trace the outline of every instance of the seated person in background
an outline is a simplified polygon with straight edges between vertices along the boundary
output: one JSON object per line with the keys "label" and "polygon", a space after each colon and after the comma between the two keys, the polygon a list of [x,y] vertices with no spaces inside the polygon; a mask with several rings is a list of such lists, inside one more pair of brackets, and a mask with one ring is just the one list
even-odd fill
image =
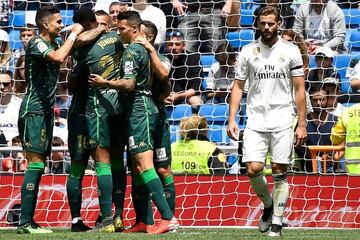
{"label": "seated person in background", "polygon": [[[26,156],[24,151],[18,151],[20,152],[14,151],[12,153],[12,158],[16,161],[17,165],[17,172],[25,172],[26,168],[27,170],[28,163],[26,159]],[[21,147],[21,141],[20,136],[17,136],[13,138],[11,142],[11,146],[16,147]]]}
{"label": "seated person in background", "polygon": [[215,104],[220,103],[227,103],[231,87],[234,79],[235,73],[236,54],[234,50],[228,42],[222,44],[216,49],[215,58],[217,61],[211,67],[207,81],[207,103],[211,103]]}
{"label": "seated person in background", "polygon": [[185,51],[185,43],[183,34],[177,31],[170,33],[167,39],[166,50],[169,54],[169,58],[172,64],[170,71],[169,77],[171,85],[171,91],[170,96],[165,99],[165,105],[175,105],[183,103],[188,103],[188,104],[197,106],[202,104],[202,100],[199,94],[200,94],[202,77],[202,69],[200,61],[200,55],[197,53],[190,53]]}
{"label": "seated person in background", "polygon": [[119,1],[112,1],[109,7],[109,14],[111,18],[111,30],[116,31],[117,31],[117,17],[119,13],[129,11],[129,5],[131,5],[132,1],[130,0],[121,0]]}
{"label": "seated person in background", "polygon": [[345,40],[346,30],[345,20],[343,11],[338,7],[336,3],[328,0],[311,0],[310,2],[301,4],[296,14],[294,23],[293,30],[301,35],[309,45],[309,50],[310,54],[314,54],[316,49],[321,46],[328,47],[334,51],[340,53],[344,52],[346,48],[344,44]]}
{"label": "seated person in background", "polygon": [[[332,145],[330,139],[331,130],[337,120],[337,117],[333,115],[328,113],[326,109],[328,98],[327,92],[318,85],[314,85],[310,90],[311,101],[313,110],[313,112],[307,115],[307,127],[308,137],[306,143],[307,146],[312,145]],[[300,147],[295,150],[299,157],[304,157],[306,162],[301,165],[307,171],[312,173],[312,168],[310,152],[303,147]],[[333,172],[331,162],[329,162],[327,172]]]}
{"label": "seated person in background", "polygon": [[0,71],[0,127],[2,131],[3,131],[7,141],[10,142],[12,138],[18,135],[18,118],[19,110],[22,100],[21,95],[20,95],[13,91],[14,83],[12,76],[12,72],[6,70]]}
{"label": "seated person in background", "polygon": [[[65,152],[63,151],[57,151],[53,150],[51,154],[51,158],[48,162],[48,169],[44,171],[47,173],[56,174],[68,174],[69,172],[69,163],[65,161]],[[65,145],[63,140],[59,137],[54,136],[52,142],[52,147],[61,147]]]}
{"label": "seated person in background", "polygon": [[[20,40],[22,44],[22,47],[15,50],[13,54],[15,62],[16,65],[17,63],[17,62],[20,57],[25,55],[25,50],[27,46],[30,39],[36,35],[36,28],[34,25],[30,24],[26,24],[26,26],[22,27],[20,30]],[[15,41],[18,41],[16,38]]]}
{"label": "seated person in background", "polygon": [[322,47],[317,49],[315,55],[315,59],[317,66],[315,69],[310,70],[307,80],[305,82],[305,90],[308,91],[312,86],[312,84],[317,84],[322,83],[324,78],[331,77],[337,78],[340,82],[340,76],[336,68],[332,65],[333,63],[334,54],[333,52],[330,48],[326,47]]}
{"label": "seated person in background", "polygon": [[338,98],[340,95],[340,83],[338,79],[333,77],[328,77],[323,80],[322,90],[323,89],[326,91],[327,95],[327,104],[326,106],[327,112],[337,117],[341,116],[342,113],[345,107],[342,104],[338,102]]}
{"label": "seated person in background", "polygon": [[16,96],[22,99],[23,99],[26,93],[26,89],[27,85],[25,78],[25,55],[21,55],[17,61],[15,68],[14,79],[14,84],[13,89]]}
{"label": "seated person in background", "polygon": [[208,131],[208,126],[205,118],[197,115],[194,115],[190,117],[182,119],[180,122],[181,140],[177,141],[171,145],[172,159],[172,171],[176,173],[205,174],[220,175],[224,175],[227,169],[226,156],[217,146],[217,145],[209,141],[207,137]]}
{"label": "seated person in background", "polygon": [[0,68],[1,68],[14,72],[15,63],[13,55],[10,47],[10,43],[9,34],[5,31],[1,29],[0,30]]}
{"label": "seated person in background", "polygon": [[350,84],[352,89],[352,93],[356,93],[360,94],[360,62],[359,60],[352,70],[349,77]]}

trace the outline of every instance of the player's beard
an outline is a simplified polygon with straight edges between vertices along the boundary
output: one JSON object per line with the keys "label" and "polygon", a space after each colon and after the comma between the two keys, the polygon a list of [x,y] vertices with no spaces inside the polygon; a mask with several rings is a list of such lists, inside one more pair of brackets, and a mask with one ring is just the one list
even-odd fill
{"label": "player's beard", "polygon": [[270,42],[275,38],[277,34],[277,30],[276,30],[273,32],[269,31],[265,32],[261,32],[261,37],[264,42]]}

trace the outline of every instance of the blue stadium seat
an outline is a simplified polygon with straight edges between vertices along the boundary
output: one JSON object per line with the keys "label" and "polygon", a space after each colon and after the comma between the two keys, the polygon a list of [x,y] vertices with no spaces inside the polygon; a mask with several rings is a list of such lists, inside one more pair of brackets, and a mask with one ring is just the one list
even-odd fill
{"label": "blue stadium seat", "polygon": [[9,25],[12,26],[17,27],[21,27],[25,26],[25,19],[26,13],[25,11],[21,11],[17,10],[18,11],[14,11],[9,14]]}
{"label": "blue stadium seat", "polygon": [[22,48],[22,44],[20,38],[20,31],[18,30],[12,30],[9,34],[10,44],[10,48],[13,50],[17,49]]}
{"label": "blue stadium seat", "polygon": [[229,105],[227,104],[205,104],[200,106],[199,115],[204,116],[207,120],[209,122],[226,122],[228,117],[229,111]]}
{"label": "blue stadium seat", "polygon": [[349,49],[351,53],[358,51],[360,51],[360,32],[359,30],[357,31],[352,31],[350,36],[349,43]]}
{"label": "blue stadium seat", "polygon": [[189,117],[192,115],[192,109],[190,105],[186,104],[179,104],[181,105],[176,105],[167,107],[166,110],[169,121],[174,122],[179,122],[182,118]]}
{"label": "blue stadium seat", "polygon": [[179,125],[170,125],[170,139],[171,143],[173,143],[180,139]]}
{"label": "blue stadium seat", "polygon": [[360,26],[360,10],[356,8],[352,8],[354,9],[343,9],[344,14],[345,18],[345,22],[347,27],[350,28],[359,28]]}
{"label": "blue stadium seat", "polygon": [[222,143],[223,141],[223,126],[221,125],[209,125],[208,136],[208,137],[211,142],[218,143]]}
{"label": "blue stadium seat", "polygon": [[204,74],[207,75],[209,73],[211,69],[211,65],[216,62],[215,57],[214,55],[201,55],[200,61],[203,69]]}
{"label": "blue stadium seat", "polygon": [[72,25],[73,23],[72,16],[73,18],[73,10],[60,10],[60,13],[62,18],[62,22],[65,26]]}
{"label": "blue stadium seat", "polygon": [[233,48],[237,49],[242,47],[254,41],[254,30],[252,29],[244,29],[238,32],[231,32],[227,34],[227,38]]}
{"label": "blue stadium seat", "polygon": [[241,10],[240,21],[240,26],[245,27],[253,27],[254,16],[253,11],[252,9],[243,9]]}

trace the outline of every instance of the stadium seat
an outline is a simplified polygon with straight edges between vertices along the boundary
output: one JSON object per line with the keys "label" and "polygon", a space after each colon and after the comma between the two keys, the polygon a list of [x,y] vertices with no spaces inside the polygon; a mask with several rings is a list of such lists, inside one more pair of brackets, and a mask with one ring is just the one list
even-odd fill
{"label": "stadium seat", "polygon": [[180,136],[179,125],[170,125],[170,139],[171,143],[173,143],[180,139],[181,138]]}
{"label": "stadium seat", "polygon": [[352,31],[350,36],[349,43],[349,49],[351,53],[355,52],[359,52],[360,50],[360,32],[359,30],[357,31]]}
{"label": "stadium seat", "polygon": [[12,26],[17,27],[21,27],[25,26],[25,20],[26,12],[24,11],[14,11],[9,14],[9,25]]}
{"label": "stadium seat", "polygon": [[169,121],[174,122],[179,122],[182,118],[189,117],[192,115],[192,109],[190,105],[186,104],[179,104],[181,105],[170,106],[166,108],[166,110]]}
{"label": "stadium seat", "polygon": [[61,18],[62,16],[62,21],[65,26],[72,25],[73,23],[72,16],[73,18],[73,11],[71,10],[60,10]]}
{"label": "stadium seat", "polygon": [[211,65],[216,62],[215,57],[214,55],[201,55],[201,59],[200,60],[203,70],[206,76],[210,71],[211,69]]}
{"label": "stadium seat", "polygon": [[17,49],[22,48],[22,44],[20,38],[20,31],[18,30],[12,30],[12,32],[11,30],[9,34],[10,44],[10,48],[13,50]]}
{"label": "stadium seat", "polygon": [[207,120],[209,122],[226,122],[228,117],[229,109],[229,105],[227,104],[205,104],[200,106],[199,115],[204,116]]}
{"label": "stadium seat", "polygon": [[218,143],[222,143],[223,141],[223,126],[221,125],[209,125],[208,136],[208,137],[211,142]]}
{"label": "stadium seat", "polygon": [[360,10],[356,8],[352,8],[354,9],[343,9],[344,14],[345,18],[345,22],[347,27],[350,28],[359,28],[360,26]]}
{"label": "stadium seat", "polygon": [[241,10],[240,21],[240,26],[245,27],[253,27],[254,16],[253,11],[252,9],[243,9]]}
{"label": "stadium seat", "polygon": [[227,38],[233,48],[237,49],[242,47],[254,41],[254,30],[252,29],[244,29],[238,32],[231,32],[227,34]]}

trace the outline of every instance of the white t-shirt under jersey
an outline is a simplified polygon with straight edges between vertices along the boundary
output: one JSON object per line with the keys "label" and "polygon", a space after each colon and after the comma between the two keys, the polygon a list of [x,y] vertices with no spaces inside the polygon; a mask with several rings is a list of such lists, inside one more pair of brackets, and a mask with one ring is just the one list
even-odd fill
{"label": "white t-shirt under jersey", "polygon": [[304,75],[302,58],[298,47],[280,38],[271,48],[261,42],[261,38],[243,48],[239,55],[236,70],[235,79],[249,82],[249,87],[247,95],[247,127],[255,131],[268,132],[277,132],[292,127],[294,118],[293,103],[293,90],[292,77]]}

